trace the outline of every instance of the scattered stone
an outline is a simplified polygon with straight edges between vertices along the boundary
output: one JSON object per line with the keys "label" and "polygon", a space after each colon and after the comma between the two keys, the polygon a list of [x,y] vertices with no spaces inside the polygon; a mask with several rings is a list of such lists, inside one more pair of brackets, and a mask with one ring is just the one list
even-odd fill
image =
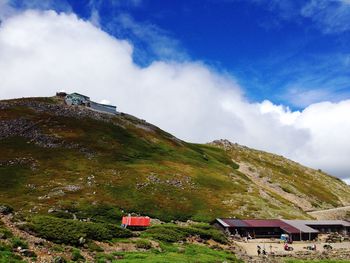
{"label": "scattered stone", "polygon": [[4,204],[0,204],[0,214],[6,215],[11,213],[13,212],[13,208],[9,206]]}
{"label": "scattered stone", "polygon": [[68,185],[61,188],[64,190],[65,190],[69,192],[76,192],[82,189],[82,187],[77,185]]}
{"label": "scattered stone", "polygon": [[80,237],[79,240],[79,244],[82,245],[86,242],[86,241],[87,240],[82,237]]}
{"label": "scattered stone", "polygon": [[36,256],[35,252],[28,249],[22,249],[19,251],[23,256],[28,257],[36,257]]}

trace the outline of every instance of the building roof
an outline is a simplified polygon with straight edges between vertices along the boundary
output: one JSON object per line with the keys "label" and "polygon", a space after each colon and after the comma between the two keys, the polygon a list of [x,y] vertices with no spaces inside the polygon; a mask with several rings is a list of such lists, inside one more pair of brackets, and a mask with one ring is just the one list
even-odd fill
{"label": "building roof", "polygon": [[112,105],[99,103],[91,101],[90,103],[93,104],[105,107],[116,109],[116,106]]}
{"label": "building roof", "polygon": [[140,217],[124,216],[122,219],[122,224],[129,226],[133,226],[144,227],[150,226],[150,218],[148,217]]}
{"label": "building roof", "polygon": [[277,219],[264,220],[262,219],[252,220],[248,220],[232,219],[226,218],[222,219],[218,218],[217,221],[219,223],[224,227],[241,228],[280,228],[284,230],[286,232],[291,234],[292,233],[300,233],[300,230],[286,223],[281,220]]}
{"label": "building roof", "polygon": [[74,92],[74,93],[68,95],[73,95],[82,97],[86,99],[90,100],[90,97],[86,96],[85,95]]}
{"label": "building roof", "polygon": [[280,220],[276,219],[250,219],[248,220],[244,220],[244,221],[248,226],[253,227],[279,227],[280,225]]}
{"label": "building roof", "polygon": [[292,221],[307,225],[308,226],[341,226],[350,227],[350,222],[343,220],[292,220]]}
{"label": "building roof", "polygon": [[300,233],[300,230],[297,228],[281,220],[277,219],[271,219],[263,220],[257,219],[259,220],[243,220],[251,227],[276,228],[280,228],[286,232],[290,234],[295,233]]}
{"label": "building roof", "polygon": [[303,220],[281,220],[283,221],[287,224],[299,230],[299,232],[306,233],[318,233],[319,231],[312,228],[308,226],[304,223],[303,224]]}
{"label": "building roof", "polygon": [[255,219],[245,220],[225,218],[219,218],[215,220],[224,227],[241,228],[279,228],[286,232],[290,234],[301,233],[317,233],[320,232],[312,227],[318,226],[339,226],[350,227],[350,222],[342,220],[300,220],[266,219]]}
{"label": "building roof", "polygon": [[216,220],[225,227],[248,227],[248,226],[243,220],[237,219],[233,219],[227,218],[221,219],[217,218]]}

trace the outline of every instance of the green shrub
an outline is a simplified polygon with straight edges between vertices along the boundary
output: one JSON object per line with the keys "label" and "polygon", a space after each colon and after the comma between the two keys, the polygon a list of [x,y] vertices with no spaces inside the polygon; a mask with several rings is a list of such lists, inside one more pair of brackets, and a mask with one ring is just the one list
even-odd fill
{"label": "green shrub", "polygon": [[116,259],[115,258],[113,255],[111,255],[102,253],[98,253],[100,254],[97,254],[96,259],[95,257],[96,263],[102,263],[111,262]]}
{"label": "green shrub", "polygon": [[91,242],[88,242],[87,246],[89,250],[89,251],[94,252],[103,252],[104,250],[94,242],[93,241],[89,241]]}
{"label": "green shrub", "polygon": [[54,242],[75,245],[79,245],[79,240],[81,237],[85,239],[89,239],[101,241],[110,240],[113,238],[123,238],[132,236],[132,232],[130,230],[119,228],[121,227],[110,224],[95,223],[87,222],[83,222],[76,220],[58,218],[46,216],[38,216],[31,219],[30,223],[26,225],[28,231],[33,231],[39,236]]}
{"label": "green shrub", "polygon": [[12,248],[10,246],[0,243],[0,263],[25,263],[20,256],[17,255],[12,252]]}
{"label": "green shrub", "polygon": [[7,244],[1,242],[0,245],[0,252],[4,252],[8,251],[6,252],[10,252],[12,251],[12,247]]}
{"label": "green shrub", "polygon": [[119,223],[123,215],[120,209],[108,204],[100,204],[96,205],[86,204],[80,204],[76,205],[69,203],[63,204],[63,210],[68,211],[68,213],[63,211],[59,211],[52,213],[57,217],[71,219],[73,212],[78,219],[85,219],[89,218],[92,222],[107,223]]}
{"label": "green shrub", "polygon": [[152,243],[148,240],[143,239],[139,239],[135,241],[136,247],[142,249],[147,249],[147,250],[152,248]]}
{"label": "green shrub", "polygon": [[10,241],[12,245],[13,249],[14,248],[20,247],[26,249],[28,248],[28,243],[24,240],[21,239],[17,237],[13,237]]}
{"label": "green shrub", "polygon": [[79,249],[73,248],[71,258],[72,261],[77,262],[84,262],[85,260],[85,258],[81,255],[81,251]]}
{"label": "green shrub", "polygon": [[13,237],[13,235],[11,231],[5,228],[0,226],[0,239],[7,239]]}
{"label": "green shrub", "polygon": [[69,219],[73,219],[73,215],[71,213],[63,211],[55,211],[51,213],[51,215],[58,218]]}
{"label": "green shrub", "polygon": [[240,166],[238,166],[240,165],[234,162],[232,162],[232,166],[234,170],[235,169],[238,170]]}

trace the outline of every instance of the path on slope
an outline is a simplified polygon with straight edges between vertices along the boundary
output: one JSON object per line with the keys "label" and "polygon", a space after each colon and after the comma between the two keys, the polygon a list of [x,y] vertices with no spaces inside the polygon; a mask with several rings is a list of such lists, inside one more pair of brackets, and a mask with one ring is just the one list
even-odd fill
{"label": "path on slope", "polygon": [[314,217],[319,220],[328,220],[345,219],[350,220],[350,216],[346,214],[350,214],[350,206],[344,206],[346,207],[341,207],[324,210],[321,210],[308,212],[308,214]]}
{"label": "path on slope", "polygon": [[263,178],[260,177],[258,172],[250,170],[249,168],[249,164],[247,164],[242,162],[240,163],[239,164],[239,171],[241,172],[250,178],[254,183],[260,187],[276,194],[286,199],[297,206],[304,211],[310,210],[312,207],[311,203],[307,200],[290,193],[288,193],[284,191],[278,186],[268,183],[267,179],[262,177]]}

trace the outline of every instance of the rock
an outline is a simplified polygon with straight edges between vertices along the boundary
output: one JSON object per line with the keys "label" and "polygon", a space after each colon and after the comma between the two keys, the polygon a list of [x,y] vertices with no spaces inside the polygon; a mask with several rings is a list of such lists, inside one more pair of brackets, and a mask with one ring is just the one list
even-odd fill
{"label": "rock", "polygon": [[0,214],[6,215],[11,213],[13,212],[13,208],[9,206],[4,204],[0,204]]}
{"label": "rock", "polygon": [[82,237],[80,237],[79,240],[79,244],[82,245],[87,241]]}
{"label": "rock", "polygon": [[35,252],[28,249],[22,249],[19,251],[23,256],[28,257],[36,257],[36,256]]}

